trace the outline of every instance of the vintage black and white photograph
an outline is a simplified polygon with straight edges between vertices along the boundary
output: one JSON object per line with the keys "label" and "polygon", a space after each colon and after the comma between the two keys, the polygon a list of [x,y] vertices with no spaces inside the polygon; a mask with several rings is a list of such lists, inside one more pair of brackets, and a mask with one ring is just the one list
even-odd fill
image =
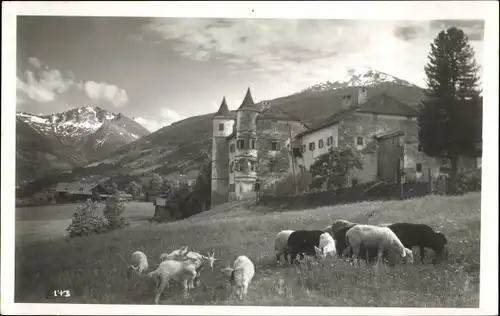
{"label": "vintage black and white photograph", "polygon": [[[120,15],[120,3],[109,4],[118,10],[113,16],[100,13],[98,2],[80,8],[94,8],[96,14],[72,13],[19,14],[13,18],[12,58],[2,58],[2,67],[9,62],[10,95],[16,98],[2,104],[2,202],[9,184],[12,203],[2,207],[2,217],[9,211],[12,251],[7,260],[2,233],[2,266],[8,259],[11,266],[13,304],[36,303],[65,306],[65,314],[82,312],[65,304],[93,305],[101,315],[100,305],[169,306],[374,307],[479,309],[483,260],[497,260],[497,246],[486,249],[484,230],[492,211],[498,213],[498,193],[485,200],[483,186],[496,193],[499,181],[491,182],[498,169],[482,170],[483,155],[491,167],[499,163],[490,146],[498,141],[498,86],[488,83],[487,64],[498,77],[498,46],[487,46],[485,35],[493,30],[498,37],[498,4],[488,7],[496,13],[496,26],[475,15],[467,19],[466,1],[462,18],[413,18],[410,12],[385,19],[339,16],[328,18],[250,16],[253,9],[243,1],[247,16],[216,15],[223,3],[213,3],[213,16],[169,16],[169,10],[149,16]],[[498,239],[498,226],[490,221],[489,235]],[[8,138],[12,155],[4,157],[4,139]],[[187,14],[199,3],[183,3]],[[12,122],[12,131],[4,131],[4,119]],[[7,185],[4,171],[14,176]],[[13,156],[9,169],[3,162]]]}

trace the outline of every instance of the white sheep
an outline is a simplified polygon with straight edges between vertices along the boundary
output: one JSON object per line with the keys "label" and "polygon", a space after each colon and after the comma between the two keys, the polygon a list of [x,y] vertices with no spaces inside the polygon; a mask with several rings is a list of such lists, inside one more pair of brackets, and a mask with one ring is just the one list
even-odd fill
{"label": "white sheep", "polygon": [[316,253],[316,256],[321,259],[325,259],[328,255],[332,257],[333,258],[336,254],[336,249],[335,242],[333,238],[329,233],[326,232],[320,235],[319,243],[319,247],[314,246],[314,249]]}
{"label": "white sheep", "polygon": [[132,263],[130,266],[137,275],[141,275],[147,271],[148,269],[148,261],[146,256],[143,252],[139,251],[135,251],[132,255]]}
{"label": "white sheep", "polygon": [[156,293],[154,302],[158,305],[160,296],[165,288],[165,287],[169,285],[169,281],[172,279],[181,283],[184,293],[184,297],[188,297],[188,290],[194,288],[193,280],[194,280],[197,274],[195,266],[189,261],[184,261],[166,260],[161,262],[157,269],[149,273],[148,277],[156,279]]}
{"label": "white sheep", "polygon": [[346,252],[352,250],[353,257],[359,257],[360,246],[377,248],[377,266],[379,265],[383,254],[384,250],[389,250],[406,259],[408,263],[413,263],[413,252],[409,249],[405,248],[395,233],[389,227],[381,227],[369,225],[358,224],[349,229],[346,234],[346,239],[347,245]]}
{"label": "white sheep", "polygon": [[254,265],[250,259],[245,255],[240,256],[234,261],[233,268],[227,267],[220,270],[230,279],[231,285],[236,285],[236,293],[241,301],[246,294],[247,294],[249,285],[255,273],[255,269]]}
{"label": "white sheep", "polygon": [[293,231],[294,230],[283,230],[276,235],[275,244],[275,248],[274,246],[277,261],[279,264],[281,255],[284,255],[286,262],[290,252],[287,244],[288,238]]}

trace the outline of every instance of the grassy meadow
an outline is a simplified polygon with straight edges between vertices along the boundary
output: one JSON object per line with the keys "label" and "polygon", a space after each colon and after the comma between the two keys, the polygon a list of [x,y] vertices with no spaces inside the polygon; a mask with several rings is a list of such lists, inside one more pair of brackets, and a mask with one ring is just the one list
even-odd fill
{"label": "grassy meadow", "polygon": [[[136,250],[145,251],[149,261],[149,270],[155,269],[163,252],[169,252],[187,243],[191,249],[204,253],[215,251],[217,259],[214,271],[204,270],[201,276],[202,285],[193,290],[189,298],[183,298],[179,286],[174,283],[164,291],[161,304],[195,304],[301,306],[414,307],[479,307],[480,193],[472,193],[457,197],[430,196],[406,201],[372,202],[317,208],[299,211],[275,212],[257,207],[246,207],[235,204],[222,206],[186,220],[164,224],[152,224],[144,220],[153,215],[153,205],[131,202],[126,204],[125,216],[130,217],[133,223],[130,227],[103,235],[69,239],[62,237],[76,206],[52,206],[43,208],[17,209],[16,228],[16,277],[15,302],[36,303],[153,304],[155,282],[145,277],[126,277],[131,253]],[[429,249],[425,265],[419,262],[418,248],[414,248],[415,263],[376,271],[371,266],[351,267],[344,260],[328,259],[322,262],[307,260],[299,265],[276,267],[274,251],[274,237],[281,229],[320,229],[340,218],[362,223],[376,224],[403,221],[426,223],[443,232],[448,237],[450,255],[445,263],[434,267],[430,262],[434,255]],[[256,264],[256,274],[250,286],[247,298],[240,302],[230,295],[230,288],[220,269],[234,261],[237,256],[246,254]],[[48,294],[55,289],[72,291],[71,298],[51,298]],[[24,231],[28,221],[33,229]]]}

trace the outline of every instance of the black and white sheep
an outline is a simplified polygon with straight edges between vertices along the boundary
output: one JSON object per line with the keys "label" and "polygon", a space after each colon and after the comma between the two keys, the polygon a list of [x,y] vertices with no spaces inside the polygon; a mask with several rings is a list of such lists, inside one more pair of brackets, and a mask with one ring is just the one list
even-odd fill
{"label": "black and white sheep", "polygon": [[411,250],[405,247],[394,232],[389,228],[370,225],[366,225],[358,224],[349,229],[346,234],[346,242],[348,247],[346,251],[352,250],[354,256],[359,257],[361,246],[377,248],[377,265],[379,265],[384,251],[386,250],[391,251],[401,257],[406,259],[408,263],[413,263],[413,254]]}
{"label": "black and white sheep", "polygon": [[415,246],[420,247],[420,255],[421,263],[424,263],[425,249],[426,248],[432,249],[435,253],[437,257],[433,260],[433,264],[445,258],[447,254],[446,243],[447,245],[447,238],[442,233],[434,231],[429,225],[423,224],[409,223],[401,222],[399,223],[395,223],[388,226],[398,237],[405,247],[410,249]]}
{"label": "black and white sheep", "polygon": [[293,233],[293,230],[284,230],[280,232],[276,235],[275,242],[275,249],[276,259],[279,264],[281,255],[284,255],[285,261],[288,261],[289,253],[290,255],[290,250],[287,243],[288,241],[289,236]]}
{"label": "black and white sheep", "polygon": [[324,232],[320,230],[298,230],[291,233],[288,239],[287,244],[292,255],[291,260],[292,261],[296,260],[297,254],[300,254],[302,260],[305,254],[308,255],[313,256],[317,255],[314,247],[319,247],[320,237]]}

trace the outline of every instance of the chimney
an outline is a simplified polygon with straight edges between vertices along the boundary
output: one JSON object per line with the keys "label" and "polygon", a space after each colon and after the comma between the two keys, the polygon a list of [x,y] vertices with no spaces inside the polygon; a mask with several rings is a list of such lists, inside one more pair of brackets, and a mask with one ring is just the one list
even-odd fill
{"label": "chimney", "polygon": [[344,109],[350,106],[351,104],[351,95],[345,95],[343,96],[342,97],[342,108]]}
{"label": "chimney", "polygon": [[367,89],[363,87],[361,87],[358,92],[358,104],[364,104],[367,100]]}

